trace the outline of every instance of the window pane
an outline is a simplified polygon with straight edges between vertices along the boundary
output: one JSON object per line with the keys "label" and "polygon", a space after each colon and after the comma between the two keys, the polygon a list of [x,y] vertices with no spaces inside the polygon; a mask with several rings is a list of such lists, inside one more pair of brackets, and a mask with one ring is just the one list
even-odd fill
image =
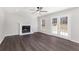
{"label": "window pane", "polygon": [[63,35],[67,36],[68,34],[68,27],[67,29],[68,23],[68,17],[64,17],[60,18],[60,34]]}

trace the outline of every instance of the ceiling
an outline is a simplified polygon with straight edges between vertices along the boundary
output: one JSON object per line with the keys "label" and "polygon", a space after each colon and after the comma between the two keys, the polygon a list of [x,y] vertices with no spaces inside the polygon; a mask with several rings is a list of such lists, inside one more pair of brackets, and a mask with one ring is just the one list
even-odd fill
{"label": "ceiling", "polygon": [[[36,9],[36,7],[9,7],[4,9],[8,10],[6,11],[8,12],[12,11],[10,12],[26,12],[30,14],[31,15],[39,16],[38,15],[40,14],[38,13],[34,13]],[[41,10],[47,11],[49,12],[42,12],[41,15],[45,15],[51,13],[60,11],[66,9],[71,8],[69,7],[43,7],[43,9]]]}
{"label": "ceiling", "polygon": [[51,13],[59,11],[70,8],[68,7],[44,7],[44,10],[47,10],[49,14],[50,13]]}
{"label": "ceiling", "polygon": [[[49,12],[42,12],[41,15],[43,15],[56,12],[61,11],[65,9],[71,8],[69,7],[43,7],[43,9],[41,10],[47,11]],[[32,9],[36,10],[36,7],[27,7],[29,8],[25,8],[30,12],[32,13],[35,12],[30,10],[30,9],[34,10]],[[37,15],[36,13],[35,15]]]}

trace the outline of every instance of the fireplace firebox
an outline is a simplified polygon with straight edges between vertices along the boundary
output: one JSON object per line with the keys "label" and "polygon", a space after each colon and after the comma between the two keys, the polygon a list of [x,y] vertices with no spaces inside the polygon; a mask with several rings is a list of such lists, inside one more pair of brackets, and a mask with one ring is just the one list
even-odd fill
{"label": "fireplace firebox", "polygon": [[22,26],[22,33],[29,33],[30,31],[30,26]]}

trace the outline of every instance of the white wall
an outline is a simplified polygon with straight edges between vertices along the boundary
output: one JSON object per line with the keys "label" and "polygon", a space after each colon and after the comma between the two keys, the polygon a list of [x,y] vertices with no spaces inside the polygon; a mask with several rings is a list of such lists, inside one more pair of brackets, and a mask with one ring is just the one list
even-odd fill
{"label": "white wall", "polygon": [[5,22],[6,20],[5,27],[5,36],[16,35],[18,35],[20,31],[20,24],[30,24],[32,27],[32,32],[37,32],[37,18],[29,13],[29,12],[21,8],[5,8],[6,16],[6,18]]}
{"label": "white wall", "polygon": [[[46,32],[43,33],[50,34],[51,35],[52,34],[51,29],[51,18],[56,17],[60,17],[64,15],[69,16],[69,27],[68,25],[69,29],[68,28],[69,32],[69,36],[70,35],[68,39],[72,41],[77,42],[79,43],[79,26],[78,28],[79,22],[79,8],[72,8],[58,12],[53,13],[43,16],[39,17],[39,19],[37,20],[46,19],[46,26],[47,24],[46,28]],[[41,23],[39,21],[39,25],[38,23],[39,27],[40,30],[38,31],[42,32],[41,29],[41,24],[40,26]],[[65,38],[65,37],[64,36],[64,38]]]}
{"label": "white wall", "polygon": [[4,22],[5,18],[4,12],[2,8],[0,8],[0,44],[4,38],[4,28],[3,30],[4,26]]}
{"label": "white wall", "polygon": [[72,17],[71,26],[72,24],[71,29],[71,37],[72,35],[71,39],[74,41],[79,43],[79,8],[75,9],[74,9]]}
{"label": "white wall", "polygon": [[2,42],[5,36],[18,35],[20,32],[19,28],[20,29],[19,25],[20,26],[19,24],[30,24],[32,27],[32,32],[37,32],[37,28],[38,24],[37,26],[37,20],[36,16],[33,15],[26,10],[28,9],[18,8],[17,7],[15,8],[11,7],[13,8],[10,7],[10,8],[5,7],[7,8],[0,8],[0,44]]}

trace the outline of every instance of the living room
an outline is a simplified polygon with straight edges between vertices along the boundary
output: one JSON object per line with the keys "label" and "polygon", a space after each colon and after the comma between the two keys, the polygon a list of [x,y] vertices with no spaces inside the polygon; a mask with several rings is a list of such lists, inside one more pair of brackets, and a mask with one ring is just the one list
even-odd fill
{"label": "living room", "polygon": [[78,25],[79,19],[78,21],[79,15],[79,8],[77,7],[0,7],[0,41],[1,45],[0,47],[1,51],[30,51],[28,50],[33,51],[74,51],[79,50],[79,38],[78,34],[79,35],[78,31],[79,31]]}

